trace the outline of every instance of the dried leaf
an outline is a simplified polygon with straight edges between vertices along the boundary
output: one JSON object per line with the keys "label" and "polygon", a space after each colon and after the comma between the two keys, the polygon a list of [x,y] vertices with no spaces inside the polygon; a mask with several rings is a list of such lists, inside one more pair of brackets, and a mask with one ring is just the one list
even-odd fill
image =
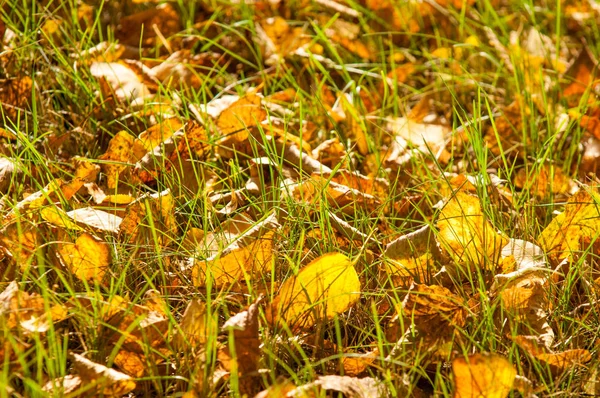
{"label": "dried leaf", "polygon": [[194,299],[189,302],[179,323],[180,330],[177,331],[173,341],[176,348],[183,352],[187,349],[198,347],[204,345],[216,326],[216,321],[213,317],[209,318],[206,309],[205,303],[201,300]]}
{"label": "dried leaf", "polygon": [[224,364],[226,370],[233,372],[238,372],[240,379],[240,393],[245,394],[256,393],[258,371],[261,355],[258,318],[259,312],[258,306],[261,300],[260,298],[245,310],[235,315],[225,322],[223,326],[223,330],[227,330],[233,333],[233,346],[229,345],[224,349],[224,355],[232,360]]}
{"label": "dried leaf", "polygon": [[503,357],[498,355],[485,353],[480,353],[471,355],[467,358],[456,358],[452,363],[452,367],[455,389],[454,398],[476,398],[480,397],[493,398],[506,398],[512,389],[517,372],[511,363]]}
{"label": "dried leaf", "polygon": [[105,242],[86,233],[82,233],[76,240],[75,243],[63,243],[59,244],[58,251],[64,264],[77,278],[84,281],[101,283],[105,276],[111,262],[111,253],[109,245]]}
{"label": "dried leaf", "polygon": [[436,243],[434,234],[428,224],[414,232],[402,236],[396,239],[387,245],[384,253],[385,265],[386,270],[397,285],[403,285],[408,286],[414,281],[418,283],[427,283],[436,270],[434,260],[439,254],[439,250]]}
{"label": "dried leaf", "polygon": [[136,388],[136,383],[131,377],[112,369],[108,368],[103,365],[93,362],[78,354],[72,354],[74,369],[87,389],[92,384],[96,392],[105,396],[116,397],[124,395],[128,393]]}
{"label": "dried leaf", "polygon": [[143,157],[146,151],[142,144],[127,132],[121,131],[111,139],[107,151],[98,158],[105,161],[101,166],[103,171],[107,177],[107,185],[109,189],[113,190],[118,188],[120,183],[125,183],[129,179],[127,173],[129,173],[135,163]]}
{"label": "dried leaf", "polygon": [[278,294],[268,308],[266,313],[267,319],[271,325],[280,324],[287,324],[290,329],[295,330],[308,328],[324,319],[330,319],[337,314],[344,312],[360,298],[361,286],[355,269],[349,258],[340,253],[328,253],[314,260],[301,270],[298,274],[286,280],[282,285]]}
{"label": "dried leaf", "polygon": [[17,282],[13,280],[4,290],[0,295],[0,321],[6,328],[13,329],[19,327],[23,332],[28,333],[36,332],[41,333],[47,332],[51,325],[64,319],[68,316],[67,310],[63,306],[58,304],[53,306],[47,305],[45,298],[35,294],[31,294],[21,291]]}
{"label": "dried leaf", "polygon": [[595,239],[600,228],[600,210],[598,206],[600,198],[596,192],[588,191],[582,189],[570,198],[565,207],[563,212],[553,219],[540,235],[538,241],[541,247],[550,258],[558,262],[563,259],[579,256],[584,248],[581,243],[583,238]]}
{"label": "dried leaf", "polygon": [[465,266],[471,269],[494,269],[497,263],[501,249],[506,245],[506,239],[496,231],[483,214],[479,198],[458,191],[446,203],[439,216],[437,224],[439,231],[438,240],[442,248],[446,250],[456,263],[460,266]]}
{"label": "dried leaf", "polygon": [[467,309],[462,303],[463,300],[446,288],[438,285],[432,285],[430,286],[413,283],[407,295],[402,303],[401,314],[404,319],[403,325],[407,326],[412,324],[419,333],[419,335],[429,341],[450,338],[453,334],[456,328],[461,328],[466,324]]}
{"label": "dried leaf", "polygon": [[193,281],[196,286],[205,286],[210,279],[215,287],[227,287],[244,280],[253,281],[265,272],[272,270],[273,256],[273,232],[268,232],[263,236],[243,247],[233,247],[228,251],[205,261],[201,261],[195,262],[192,272]]}

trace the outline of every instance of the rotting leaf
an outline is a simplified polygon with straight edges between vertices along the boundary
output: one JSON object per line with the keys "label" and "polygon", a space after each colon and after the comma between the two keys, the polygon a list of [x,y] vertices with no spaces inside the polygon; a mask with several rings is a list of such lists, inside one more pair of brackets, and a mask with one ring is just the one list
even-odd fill
{"label": "rotting leaf", "polygon": [[324,319],[330,319],[337,314],[344,312],[359,299],[361,291],[360,281],[352,262],[348,257],[340,253],[328,253],[314,260],[306,266],[296,275],[286,280],[282,285],[278,294],[266,311],[267,320],[271,325],[280,324],[285,324],[292,330],[301,330],[309,327]]}
{"label": "rotting leaf", "polygon": [[482,353],[470,355],[466,358],[457,358],[453,360],[452,365],[453,376],[455,389],[454,394],[454,398],[476,398],[480,397],[493,398],[506,398],[513,388],[515,377],[517,373],[513,365],[506,359],[502,356],[496,354]]}

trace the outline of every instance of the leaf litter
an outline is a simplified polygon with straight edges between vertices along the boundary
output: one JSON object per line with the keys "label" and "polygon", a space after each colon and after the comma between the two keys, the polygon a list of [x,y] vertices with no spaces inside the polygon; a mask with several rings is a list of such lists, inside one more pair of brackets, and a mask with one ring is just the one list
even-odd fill
{"label": "leaf litter", "polygon": [[[27,38],[12,12],[4,12],[0,26],[0,152],[0,280],[1,359],[14,374],[7,378],[8,390],[26,396],[33,373],[42,392],[72,396],[209,396],[306,397],[341,394],[348,397],[450,395],[457,397],[506,397],[515,389],[525,397],[567,390],[574,394],[595,390],[597,338],[588,332],[597,326],[600,246],[597,242],[599,125],[597,61],[594,49],[575,33],[597,20],[600,10],[590,2],[565,2],[566,35],[534,25],[502,0],[483,5],[472,1],[393,2],[316,0],[289,4],[275,0],[186,7],[178,2],[134,1],[96,6],[80,1],[70,14],[50,1],[40,9],[45,18],[36,35],[50,58],[37,62],[20,53]],[[28,367],[39,353],[60,349],[61,366]],[[501,17],[506,37],[478,22],[490,8]],[[89,38],[76,43],[67,39],[68,24],[76,24]],[[74,77],[57,78],[53,71],[60,65],[72,68]],[[474,26],[467,36],[457,20],[458,14]],[[56,347],[48,343],[57,336],[65,336]],[[94,22],[105,35],[88,29]],[[433,33],[449,40],[431,40]],[[57,56],[59,46],[69,57]]]}

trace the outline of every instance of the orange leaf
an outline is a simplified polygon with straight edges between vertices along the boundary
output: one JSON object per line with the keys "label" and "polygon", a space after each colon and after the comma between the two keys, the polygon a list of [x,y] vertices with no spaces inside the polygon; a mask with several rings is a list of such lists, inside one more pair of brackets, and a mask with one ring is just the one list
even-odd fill
{"label": "orange leaf", "polygon": [[458,358],[452,361],[452,366],[455,389],[454,398],[477,398],[481,397],[492,398],[506,398],[512,389],[517,372],[511,363],[503,357],[499,355],[484,353],[470,355],[468,358]]}

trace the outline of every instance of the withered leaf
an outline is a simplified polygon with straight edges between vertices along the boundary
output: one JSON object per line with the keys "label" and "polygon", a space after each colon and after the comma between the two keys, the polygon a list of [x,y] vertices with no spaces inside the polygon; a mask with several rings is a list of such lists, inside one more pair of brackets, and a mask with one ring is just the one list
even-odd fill
{"label": "withered leaf", "polygon": [[112,369],[98,363],[93,362],[86,358],[78,354],[72,354],[74,369],[80,378],[83,384],[87,386],[93,385],[96,392],[105,396],[116,397],[121,396],[135,389],[136,383],[131,377]]}

